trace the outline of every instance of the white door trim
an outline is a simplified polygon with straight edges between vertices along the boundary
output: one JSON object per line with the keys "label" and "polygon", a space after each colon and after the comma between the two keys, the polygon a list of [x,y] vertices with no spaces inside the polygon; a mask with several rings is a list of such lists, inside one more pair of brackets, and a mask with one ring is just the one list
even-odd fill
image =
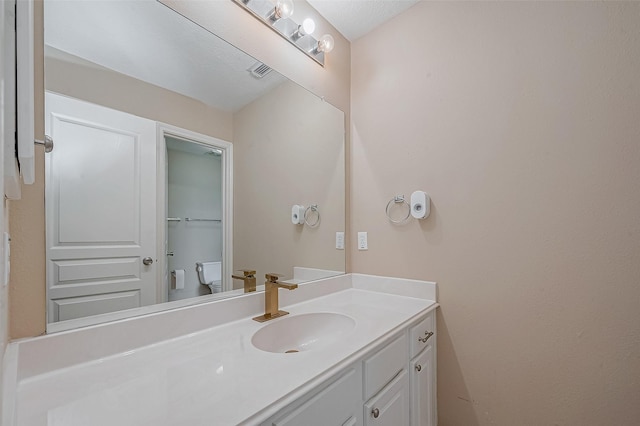
{"label": "white door trim", "polygon": [[157,215],[158,273],[157,277],[158,281],[157,290],[162,293],[158,295],[158,302],[164,302],[168,301],[168,290],[165,272],[167,262],[166,251],[167,208],[166,191],[166,147],[165,136],[170,136],[214,147],[223,151],[222,156],[222,249],[223,254],[222,265],[222,291],[229,291],[233,289],[231,278],[233,267],[233,167],[233,146],[230,142],[167,124],[158,122],[157,127],[157,199]]}

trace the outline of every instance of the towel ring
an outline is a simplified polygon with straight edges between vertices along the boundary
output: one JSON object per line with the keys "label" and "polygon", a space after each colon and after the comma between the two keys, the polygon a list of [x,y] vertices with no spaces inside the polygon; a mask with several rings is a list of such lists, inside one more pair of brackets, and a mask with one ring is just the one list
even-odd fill
{"label": "towel ring", "polygon": [[[320,221],[320,215],[317,204],[315,204],[306,208],[304,212],[304,223],[310,227],[314,228],[317,227]],[[316,219],[312,222],[311,223],[309,219],[313,215],[309,213],[311,212],[315,212]]]}
{"label": "towel ring", "polygon": [[[411,213],[411,208],[409,204],[405,199],[404,195],[396,195],[389,201],[387,205],[385,210],[387,218],[393,223],[397,224],[404,223],[410,217]],[[394,220],[390,214],[391,206],[396,204],[404,204],[408,207],[406,216],[399,220]]]}

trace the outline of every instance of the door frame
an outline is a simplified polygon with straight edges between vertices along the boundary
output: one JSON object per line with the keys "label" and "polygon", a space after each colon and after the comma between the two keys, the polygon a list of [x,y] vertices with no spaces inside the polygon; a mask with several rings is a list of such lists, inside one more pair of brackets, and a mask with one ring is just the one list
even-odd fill
{"label": "door frame", "polygon": [[168,136],[216,148],[222,151],[222,248],[222,291],[232,290],[233,252],[233,144],[227,141],[157,121],[157,168],[157,195],[156,199],[158,207],[157,212],[157,263],[158,269],[157,280],[157,303],[163,303],[168,301],[168,288],[169,278],[165,279],[167,263],[167,249],[166,245],[167,233],[167,216],[166,145],[165,137]]}

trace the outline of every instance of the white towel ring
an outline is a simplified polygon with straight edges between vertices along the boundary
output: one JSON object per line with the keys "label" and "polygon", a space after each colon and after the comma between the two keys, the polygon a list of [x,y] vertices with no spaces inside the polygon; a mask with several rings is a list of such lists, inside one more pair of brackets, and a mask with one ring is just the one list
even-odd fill
{"label": "white towel ring", "polygon": [[[320,221],[320,215],[317,204],[313,204],[315,205],[311,205],[305,209],[304,216],[304,223],[309,226],[309,227],[314,228],[318,226]],[[315,221],[311,221],[310,218],[313,217],[313,213],[315,213]]]}
{"label": "white towel ring", "polygon": [[[390,222],[397,224],[403,223],[408,220],[411,214],[411,208],[409,204],[405,199],[404,195],[396,195],[389,201],[385,209],[386,215]],[[407,206],[407,211],[406,216],[398,220],[394,220],[390,214],[391,206],[397,204],[403,204]]]}

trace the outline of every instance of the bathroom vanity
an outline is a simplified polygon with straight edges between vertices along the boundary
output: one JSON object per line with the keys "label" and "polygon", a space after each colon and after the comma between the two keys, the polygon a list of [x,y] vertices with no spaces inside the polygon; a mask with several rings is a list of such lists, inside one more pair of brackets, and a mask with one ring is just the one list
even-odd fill
{"label": "bathroom vanity", "polygon": [[435,311],[430,311],[416,324],[402,329],[382,342],[375,342],[374,347],[349,366],[337,373],[334,377],[287,406],[261,425],[266,426],[282,426],[303,425],[307,426],[340,425],[390,425],[435,426],[437,422],[435,399],[435,341],[429,341],[435,334]]}
{"label": "bathroom vanity", "polygon": [[[261,324],[250,319],[263,310],[264,294],[252,293],[239,297],[16,342],[10,345],[5,359],[3,425],[29,426],[42,425],[237,425],[435,425],[436,339],[435,311],[437,307],[435,283],[352,274],[302,284],[295,291],[281,291],[281,305],[291,314]],[[221,317],[228,321],[211,329],[206,324],[217,323]]]}

